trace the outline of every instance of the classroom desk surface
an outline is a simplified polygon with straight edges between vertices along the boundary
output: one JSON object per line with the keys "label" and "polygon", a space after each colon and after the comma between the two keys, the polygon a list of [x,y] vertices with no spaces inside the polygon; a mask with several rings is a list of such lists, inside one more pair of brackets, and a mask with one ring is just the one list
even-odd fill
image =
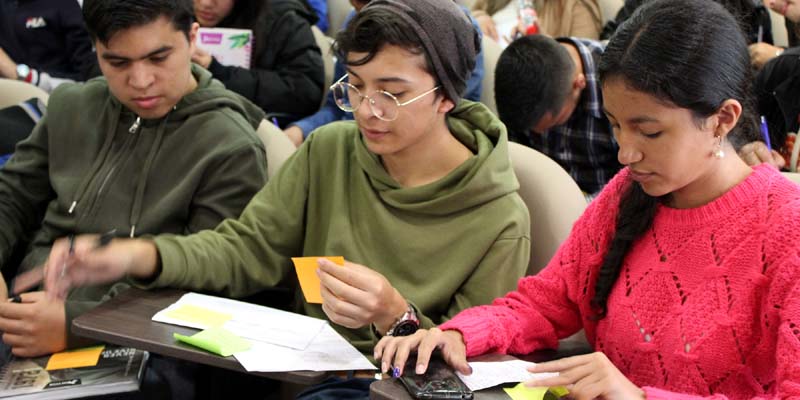
{"label": "classroom desk surface", "polygon": [[[176,341],[173,337],[173,332],[191,336],[199,330],[151,321],[153,315],[178,300],[186,291],[171,289],[148,291],[131,288],[96,308],[74,319],[72,326],[72,332],[78,335],[114,344],[134,347],[162,355],[246,373],[246,371],[234,357],[221,357]],[[251,373],[265,377],[305,385],[312,385],[322,382],[329,374],[325,372],[303,371],[273,373]]]}
{"label": "classroom desk surface", "polygon": [[[371,383],[370,390],[370,400],[412,400],[413,399],[399,380],[395,379],[385,379]],[[527,356],[517,357],[524,360],[534,362],[541,362],[570,356],[580,354],[584,354],[591,351],[586,344],[570,342],[568,343],[563,343],[558,350],[548,350],[536,352]],[[474,400],[509,400],[510,398],[502,388],[505,387],[513,387],[517,383],[511,383],[474,392]],[[500,359],[505,356],[492,355],[471,358],[470,361],[492,361]]]}

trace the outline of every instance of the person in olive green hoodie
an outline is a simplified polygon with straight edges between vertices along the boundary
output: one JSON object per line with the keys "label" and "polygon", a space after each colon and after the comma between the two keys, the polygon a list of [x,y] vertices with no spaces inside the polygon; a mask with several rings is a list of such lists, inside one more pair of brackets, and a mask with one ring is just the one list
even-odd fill
{"label": "person in olive green hoodie", "polygon": [[480,41],[467,16],[453,2],[421,0],[372,0],[337,38],[337,54],[348,63],[349,81],[333,87],[339,106],[354,113],[355,120],[323,126],[306,141],[249,204],[239,219],[227,219],[214,230],[187,236],[161,235],[152,239],[116,240],[103,249],[93,249],[93,237],[78,238],[72,255],[63,239],[54,246],[47,264],[46,288],[57,298],[70,286],[109,281],[128,275],[145,287],[173,287],[212,291],[235,297],[244,296],[293,278],[291,256],[343,255],[347,261],[344,268],[319,260],[323,305],[306,303],[298,291],[298,312],[331,320],[335,328],[361,351],[370,355],[377,335],[409,333],[416,319],[422,327],[434,327],[469,306],[488,303],[494,296],[508,292],[525,272],[530,252],[529,213],[517,193],[518,184],[509,161],[505,126],[484,105],[459,99],[475,61]]}
{"label": "person in olive green hoodie", "polygon": [[[0,263],[4,273],[12,273],[15,268],[25,271],[44,263],[56,238],[74,234],[103,233],[115,229],[118,236],[133,237],[163,233],[185,235],[214,227],[226,218],[238,217],[251,198],[266,183],[266,153],[254,131],[264,116],[254,104],[227,90],[205,70],[189,62],[198,24],[193,24],[191,0],[141,0],[126,2],[87,0],[84,5],[85,19],[94,39],[103,76],[81,84],[66,84],[58,88],[49,99],[48,112],[0,172]],[[18,356],[34,356],[59,351],[83,343],[67,329],[73,318],[129,286],[125,281],[114,281],[107,285],[74,289],[64,301],[47,300],[42,292],[22,293],[20,305],[0,300],[0,329],[4,343]],[[12,254],[24,238],[30,238],[21,265],[12,262]]]}

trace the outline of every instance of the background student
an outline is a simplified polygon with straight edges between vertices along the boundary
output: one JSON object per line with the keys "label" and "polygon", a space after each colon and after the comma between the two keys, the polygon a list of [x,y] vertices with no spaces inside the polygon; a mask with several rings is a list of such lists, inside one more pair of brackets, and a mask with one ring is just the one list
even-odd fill
{"label": "background student", "polygon": [[[760,42],[773,44],[771,20],[768,12],[760,0],[713,0],[724,6],[735,17],[737,24],[744,32],[748,45],[755,44]],[[623,22],[629,18],[636,9],[651,0],[625,0],[623,7],[619,10],[614,20],[607,22],[603,29],[600,38],[605,40],[610,38],[621,24]]]}
{"label": "background student", "polygon": [[[533,4],[538,16],[539,33],[554,37],[568,36],[594,39],[598,39],[602,24],[602,19],[599,5],[597,0],[534,0]],[[483,32],[494,40],[506,45],[512,41],[516,33],[520,15],[519,4],[518,0],[477,0],[472,7],[473,14],[478,21]]]}
{"label": "background student", "polygon": [[[65,84],[50,95],[47,112],[28,138],[19,143],[13,155],[0,172],[0,265],[6,279],[44,263],[56,238],[76,234],[97,234],[115,230],[118,236],[133,237],[163,233],[186,234],[214,227],[226,217],[236,217],[266,181],[265,149],[253,131],[264,114],[247,100],[227,90],[206,71],[191,64],[190,59],[198,26],[193,23],[191,0],[86,0],[84,7],[85,21],[92,35],[103,76],[83,84]],[[46,299],[42,290],[21,294],[22,303],[0,302],[0,327],[3,343],[19,356],[32,357],[77,347],[88,342],[69,331],[72,319],[130,286],[122,278],[98,286],[75,289],[63,300]],[[6,299],[5,279],[0,286],[0,299]]]}
{"label": "background student", "polygon": [[[741,148],[739,154],[749,165],[756,165],[766,161],[777,168],[793,168],[789,164],[793,147],[787,141],[787,133],[792,132],[797,133],[800,129],[800,64],[800,48],[794,47],[781,52],[778,56],[771,59],[758,73],[754,85],[759,113],[764,116],[772,148],[767,147],[765,139],[751,142]],[[766,2],[773,10],[784,15],[788,21],[800,22],[800,3],[781,0],[772,0]]]}
{"label": "background student", "polygon": [[250,69],[223,65],[205,51],[196,46],[193,51],[192,61],[206,68],[229,89],[251,100],[269,114],[279,113],[281,124],[312,114],[317,111],[322,99],[324,80],[324,69],[321,54],[310,28],[318,18],[299,0],[194,0],[195,16],[201,27],[212,27],[250,29],[253,33],[254,46]]}
{"label": "background student", "polygon": [[[691,0],[658,0],[649,2],[621,26],[609,44],[599,68],[607,113],[620,146],[619,160],[626,165],[584,213],[545,271],[521,279],[517,290],[489,305],[465,310],[440,327],[404,338],[384,338],[375,351],[385,369],[389,364],[402,368],[410,350],[419,350],[416,369],[425,370],[431,350],[439,347],[446,361],[464,373],[470,373],[465,357],[494,352],[521,354],[556,346],[558,341],[584,328],[595,353],[538,364],[533,372],[558,372],[559,376],[528,383],[538,386],[567,385],[573,398],[631,399],[636,398],[792,398],[800,395],[800,334],[800,263],[798,242],[785,240],[800,228],[800,188],[769,166],[748,167],[733,149],[756,134],[752,111],[747,109],[750,65],[746,43],[732,16],[716,3]],[[683,32],[682,40],[674,40],[673,32]],[[704,43],[714,43],[704,51],[696,51]]]}
{"label": "background student", "polygon": [[588,39],[570,38],[553,39],[542,35],[530,35],[516,40],[503,51],[497,63],[495,77],[495,95],[499,117],[508,127],[511,140],[534,148],[556,161],[567,171],[585,193],[593,195],[599,192],[621,167],[615,156],[618,147],[613,137],[611,126],[603,111],[603,96],[595,68],[605,48],[602,43]]}
{"label": "background student", "polygon": [[77,1],[54,0],[28,0],[14,1],[2,0],[0,4],[0,78],[20,80],[33,84],[50,93],[61,83],[75,81],[83,81],[99,74],[91,40],[82,19],[80,6]]}
{"label": "background student", "polygon": [[[788,39],[789,48],[797,46],[798,27],[797,22],[800,18],[800,5],[794,2],[786,0],[763,0],[763,4],[775,12],[785,17],[785,23]],[[755,68],[760,69],[768,62],[776,57],[781,55],[787,49],[764,42],[750,45],[751,60]]]}
{"label": "background student", "polygon": [[[400,327],[433,327],[467,307],[483,303],[511,289],[527,268],[530,249],[529,214],[516,192],[519,187],[510,164],[504,125],[483,105],[461,100],[479,48],[479,36],[464,12],[452,1],[406,0],[372,0],[337,37],[337,56],[346,61],[349,81],[334,88],[337,104],[354,113],[355,122],[340,122],[323,127],[306,141],[247,207],[240,218],[227,220],[214,229],[185,237],[166,235],[149,239],[115,240],[105,248],[93,252],[93,237],[78,237],[72,257],[65,240],[55,247],[48,261],[48,274],[70,258],[62,285],[99,283],[130,276],[151,287],[171,286],[241,297],[292,277],[291,256],[344,255],[345,269],[320,260],[319,264],[323,305],[306,303],[297,291],[298,312],[332,321],[334,328],[362,352],[371,353],[377,336],[400,334]],[[65,289],[55,287],[55,276],[49,276],[51,294]],[[359,386],[366,391],[371,380],[362,380]]]}

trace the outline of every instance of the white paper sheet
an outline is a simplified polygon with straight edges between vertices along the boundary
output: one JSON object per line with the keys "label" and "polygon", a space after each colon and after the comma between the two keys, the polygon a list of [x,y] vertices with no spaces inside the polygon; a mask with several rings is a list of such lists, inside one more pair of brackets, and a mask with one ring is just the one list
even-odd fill
{"label": "white paper sheet", "polygon": [[523,361],[518,359],[513,359],[506,361],[480,362],[468,362],[472,369],[472,374],[467,376],[460,373],[456,372],[459,377],[471,390],[475,391],[495,386],[500,384],[522,382],[534,379],[543,379],[559,375],[556,373],[531,373],[527,371],[528,367],[536,365],[535,363]]}
{"label": "white paper sheet", "polygon": [[253,342],[252,349],[233,355],[248,372],[276,372],[305,370],[316,371],[363,370],[373,370],[377,368],[363,355],[332,328],[326,324],[319,334],[307,348],[302,351],[260,342]]}
{"label": "white paper sheet", "polygon": [[187,293],[175,303],[155,314],[151,320],[199,329],[206,329],[210,327],[166,316],[169,312],[187,304],[230,315],[233,317],[222,326],[232,333],[240,337],[300,350],[306,349],[327,323],[327,321],[271,308],[229,299],[193,293]]}

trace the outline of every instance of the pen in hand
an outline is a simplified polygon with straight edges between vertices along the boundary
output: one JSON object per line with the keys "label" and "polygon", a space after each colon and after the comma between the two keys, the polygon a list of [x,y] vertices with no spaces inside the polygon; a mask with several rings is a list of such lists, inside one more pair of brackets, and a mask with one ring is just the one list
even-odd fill
{"label": "pen in hand", "polygon": [[[12,294],[17,294],[41,284],[45,274],[45,269],[41,266],[23,273],[16,277],[13,283]],[[93,248],[94,250],[107,246],[116,237],[116,228],[104,233],[98,237]],[[73,234],[68,237],[69,243],[69,257],[73,256],[75,252],[75,238]],[[59,279],[64,277],[66,274],[67,263],[65,260],[59,275]]]}
{"label": "pen in hand", "polygon": [[116,235],[117,230],[116,229],[112,229],[112,230],[106,232],[101,235],[98,239],[95,246],[95,250],[106,246],[113,240]]}
{"label": "pen in hand", "polygon": [[[72,233],[68,236],[69,246],[69,256],[70,258],[75,255],[74,254],[75,237]],[[62,267],[61,269],[59,278],[63,278],[65,276],[67,267],[67,261],[62,262]]]}

